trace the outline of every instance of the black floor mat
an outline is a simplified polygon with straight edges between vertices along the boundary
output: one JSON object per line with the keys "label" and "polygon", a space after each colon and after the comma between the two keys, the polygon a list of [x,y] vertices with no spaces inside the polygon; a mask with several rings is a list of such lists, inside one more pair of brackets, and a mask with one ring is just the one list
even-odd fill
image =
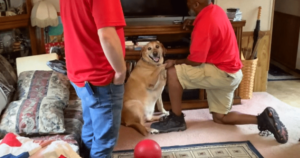
{"label": "black floor mat", "polygon": [[269,72],[268,77],[268,81],[273,81],[288,80],[300,80],[300,77],[295,76],[292,74],[285,71],[273,64],[270,64]]}

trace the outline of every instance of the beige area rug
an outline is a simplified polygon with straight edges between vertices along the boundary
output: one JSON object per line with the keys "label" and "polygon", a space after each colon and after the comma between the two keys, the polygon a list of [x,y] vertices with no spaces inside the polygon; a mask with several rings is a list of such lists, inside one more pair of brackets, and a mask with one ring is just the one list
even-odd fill
{"label": "beige area rug", "polygon": [[256,125],[237,125],[239,126],[223,125],[217,124],[212,121],[212,117],[209,113],[208,109],[190,110],[184,112],[188,130],[181,132],[176,132],[154,135],[149,135],[144,137],[131,128],[121,126],[119,140],[115,148],[115,151],[124,150],[132,150],[138,142],[144,139],[152,139],[159,143],[161,147],[175,146],[178,145],[182,146],[185,145],[209,143],[231,142],[242,141],[250,141],[262,156],[266,158],[300,158],[300,142],[298,142],[300,135],[300,109],[291,106],[282,102],[268,93],[263,92],[253,93],[253,98],[250,100],[242,100],[242,104],[234,106],[232,110],[250,114],[257,115],[263,111],[265,107],[270,106],[276,109],[282,121],[287,127],[289,134],[289,141],[285,144],[278,144],[272,134],[268,137],[263,137],[258,135],[259,131]]}

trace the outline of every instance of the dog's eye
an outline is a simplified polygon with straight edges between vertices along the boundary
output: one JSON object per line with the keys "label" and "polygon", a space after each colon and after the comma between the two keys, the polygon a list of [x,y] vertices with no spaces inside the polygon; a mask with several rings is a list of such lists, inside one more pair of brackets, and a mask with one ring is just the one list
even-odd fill
{"label": "dog's eye", "polygon": [[153,48],[149,47],[148,46],[148,50],[151,50]]}
{"label": "dog's eye", "polygon": [[159,45],[156,45],[156,48],[159,48]]}

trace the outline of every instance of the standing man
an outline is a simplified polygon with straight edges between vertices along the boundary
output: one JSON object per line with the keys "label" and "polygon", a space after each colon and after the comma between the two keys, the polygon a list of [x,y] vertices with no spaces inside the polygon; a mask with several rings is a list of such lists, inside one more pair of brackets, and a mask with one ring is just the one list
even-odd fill
{"label": "standing man", "polygon": [[279,143],[286,143],[288,140],[288,134],[286,128],[279,119],[278,115],[274,109],[270,107],[267,108],[258,116],[249,115],[230,111],[232,106],[234,92],[241,82],[243,75],[241,70],[242,66],[239,54],[239,50],[237,44],[236,37],[231,24],[225,12],[218,6],[211,3],[211,0],[188,0],[189,14],[197,16],[193,24],[194,26],[190,50],[190,54],[187,59],[181,60],[170,60],[166,61],[166,66],[168,73],[168,77],[167,81],[170,100],[172,108],[169,116],[163,118],[158,122],[152,124],[151,128],[156,129],[160,132],[166,132],[177,131],[186,129],[186,125],[181,107],[182,99],[183,89],[206,89],[210,113],[213,115],[214,122],[221,124],[239,125],[240,124],[258,124],[259,131],[267,131],[272,132]]}
{"label": "standing man", "polygon": [[85,153],[84,158],[110,158],[114,147],[118,138],[123,100],[124,88],[124,82],[126,74],[126,67],[124,59],[125,53],[125,40],[123,27],[126,25],[120,0],[60,0],[60,5],[62,22],[64,26],[65,52],[68,76],[78,95],[82,101],[83,116],[84,124],[82,130],[82,139]]}

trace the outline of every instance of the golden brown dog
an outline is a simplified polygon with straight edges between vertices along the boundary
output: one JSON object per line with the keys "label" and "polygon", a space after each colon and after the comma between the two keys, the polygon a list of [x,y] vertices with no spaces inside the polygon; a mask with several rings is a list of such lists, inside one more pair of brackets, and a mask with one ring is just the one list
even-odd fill
{"label": "golden brown dog", "polygon": [[[156,121],[163,115],[168,115],[169,113],[164,109],[162,99],[162,92],[166,84],[166,75],[165,64],[163,64],[164,59],[163,57],[166,51],[163,45],[157,41],[153,41],[155,42],[150,42],[145,46],[141,49],[142,57],[137,63],[135,67],[131,73],[125,85],[124,99],[123,103],[122,118],[122,125],[136,129],[139,132],[144,135],[146,135],[150,132],[153,133],[158,132],[153,129],[147,129],[144,125],[146,121]],[[162,115],[158,116],[153,116],[156,104],[159,111],[163,113]]]}

